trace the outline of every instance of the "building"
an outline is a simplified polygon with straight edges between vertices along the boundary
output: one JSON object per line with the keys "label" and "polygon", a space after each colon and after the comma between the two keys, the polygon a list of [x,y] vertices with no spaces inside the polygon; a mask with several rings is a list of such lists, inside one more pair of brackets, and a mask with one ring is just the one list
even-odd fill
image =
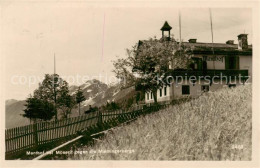
{"label": "building", "polygon": [[[170,74],[175,80],[169,85],[163,87],[157,91],[157,98],[158,102],[163,101],[167,101],[180,98],[189,96],[194,97],[201,95],[204,92],[210,91],[214,91],[220,88],[225,87],[234,87],[238,85],[243,85],[247,81],[251,81],[252,71],[252,45],[248,45],[247,34],[241,34],[237,36],[238,38],[238,44],[234,44],[234,40],[227,40],[226,43],[205,43],[197,42],[197,39],[189,39],[188,42],[182,42],[182,46],[189,47],[192,49],[192,58],[194,62],[191,66],[193,70],[172,70]],[[161,29],[163,38],[170,39],[170,31],[172,28],[166,21]],[[153,96],[151,92],[147,92],[145,95],[145,102],[150,103],[154,102]],[[177,81],[177,77],[181,77],[183,78],[182,82]]]}

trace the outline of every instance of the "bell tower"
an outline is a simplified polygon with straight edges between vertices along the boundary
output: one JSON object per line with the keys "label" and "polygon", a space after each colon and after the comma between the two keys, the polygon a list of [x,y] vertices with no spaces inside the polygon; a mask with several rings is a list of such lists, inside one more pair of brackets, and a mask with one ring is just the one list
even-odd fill
{"label": "bell tower", "polygon": [[[167,37],[165,38],[170,39],[170,31],[172,28],[168,23],[166,20],[163,26],[160,30],[162,31],[162,38],[163,38]],[[168,30],[168,35],[165,35],[164,32],[167,32]]]}

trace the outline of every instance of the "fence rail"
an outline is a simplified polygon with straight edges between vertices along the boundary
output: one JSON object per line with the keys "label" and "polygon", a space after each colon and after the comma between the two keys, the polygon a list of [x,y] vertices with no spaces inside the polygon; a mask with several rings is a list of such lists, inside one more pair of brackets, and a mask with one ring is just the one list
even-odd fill
{"label": "fence rail", "polygon": [[62,120],[47,122],[42,122],[20,127],[13,128],[5,130],[5,139],[6,155],[6,159],[11,159],[19,157],[18,155],[25,155],[26,150],[34,149],[38,149],[45,146],[50,144],[59,142],[61,140],[68,140],[73,138],[79,132],[84,130],[96,128],[96,132],[98,132],[97,128],[101,125],[104,125],[113,122],[113,123],[130,120],[140,115],[156,111],[165,106],[165,104],[163,105],[150,106],[146,107],[145,105],[138,106],[130,109],[124,110],[120,110],[109,112],[91,112],[91,113],[76,117]]}

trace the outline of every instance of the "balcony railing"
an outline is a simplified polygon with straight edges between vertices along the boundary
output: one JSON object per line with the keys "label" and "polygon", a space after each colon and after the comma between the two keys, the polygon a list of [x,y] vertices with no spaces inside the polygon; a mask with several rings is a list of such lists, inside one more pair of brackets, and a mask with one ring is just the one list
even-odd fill
{"label": "balcony railing", "polygon": [[198,77],[211,77],[209,78],[216,77],[214,78],[221,77],[232,77],[230,78],[236,77],[240,77],[244,79],[247,79],[248,77],[248,70],[238,70],[234,69],[236,70],[171,70],[169,74],[166,75],[170,75],[174,77],[180,76],[185,77],[185,76],[189,77],[193,76]]}

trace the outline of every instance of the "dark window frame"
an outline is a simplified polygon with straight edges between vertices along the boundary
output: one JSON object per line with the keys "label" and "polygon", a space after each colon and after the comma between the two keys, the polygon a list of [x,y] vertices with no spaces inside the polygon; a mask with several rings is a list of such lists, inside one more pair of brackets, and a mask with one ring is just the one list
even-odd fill
{"label": "dark window frame", "polygon": [[229,70],[230,69],[237,70],[235,69],[240,69],[239,67],[241,66],[239,64],[240,60],[239,56],[238,56],[229,55],[225,57],[225,69]]}
{"label": "dark window frame", "polygon": [[188,85],[182,85],[182,95],[190,95],[190,86]]}
{"label": "dark window frame", "polygon": [[162,88],[160,88],[159,91],[160,93],[160,97],[162,97]]}

